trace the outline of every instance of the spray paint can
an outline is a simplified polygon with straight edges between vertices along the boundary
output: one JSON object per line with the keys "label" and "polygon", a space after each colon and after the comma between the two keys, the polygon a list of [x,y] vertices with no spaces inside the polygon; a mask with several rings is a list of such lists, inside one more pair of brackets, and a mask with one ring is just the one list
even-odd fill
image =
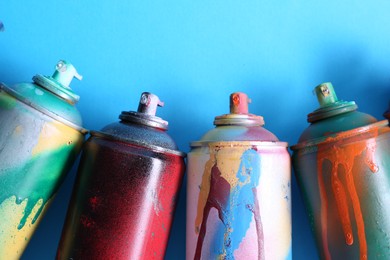
{"label": "spray paint can", "polygon": [[0,259],[16,259],[20,257],[59,186],[79,153],[86,132],[81,126],[81,117],[74,105],[80,98],[68,87],[73,77],[81,79],[72,64],[60,60],[52,77],[37,75],[33,78],[33,83],[22,83],[9,87],[0,83],[0,220]]}
{"label": "spray paint can", "polygon": [[191,150],[188,157],[187,214],[187,234],[186,259],[291,259],[291,211],[290,178],[291,173],[290,158],[287,148],[287,143],[279,141],[275,135],[263,128],[264,122],[262,117],[248,113],[248,105],[250,101],[246,94],[238,92],[230,95],[230,114],[215,117],[214,123],[216,127],[204,135],[201,140],[191,143]]}
{"label": "spray paint can", "polygon": [[100,131],[92,131],[91,136],[86,142],[80,165],[72,197],[57,254],[57,259],[163,259],[167,244],[178,193],[185,170],[184,158],[185,154],[177,150],[177,146],[172,139],[166,132],[168,123],[155,115],[157,107],[164,105],[156,95],[146,92],[142,94],[137,112],[122,112],[120,116],[121,121],[107,126]]}
{"label": "spray paint can", "polygon": [[389,104],[388,109],[384,112],[383,116],[387,119],[390,120],[390,101]]}
{"label": "spray paint can", "polygon": [[338,100],[331,83],[325,83],[314,88],[321,107],[308,115],[308,120],[311,124],[302,134],[297,145],[292,146],[293,154],[293,165],[298,183],[303,195],[321,259],[388,259],[390,254],[390,140],[388,120],[378,121],[371,116],[357,111],[357,105],[353,102],[342,101]]}

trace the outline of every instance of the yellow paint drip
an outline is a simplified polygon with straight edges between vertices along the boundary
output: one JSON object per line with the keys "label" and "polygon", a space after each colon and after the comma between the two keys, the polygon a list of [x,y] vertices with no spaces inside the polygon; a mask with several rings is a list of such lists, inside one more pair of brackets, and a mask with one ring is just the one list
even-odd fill
{"label": "yellow paint drip", "polygon": [[79,142],[83,138],[81,133],[74,129],[61,123],[56,121],[51,121],[53,122],[48,122],[44,125],[39,137],[37,145],[33,148],[32,155],[34,156],[48,150],[55,150],[60,148],[66,145],[70,145],[74,142]]}
{"label": "yellow paint drip", "polygon": [[[218,152],[218,150],[213,151],[215,154],[218,169],[219,169],[223,178],[227,180],[230,185],[232,191],[239,183],[238,182],[237,173],[239,170],[242,154],[251,147],[239,146],[234,148],[227,147],[221,148]],[[215,149],[214,147],[210,149]]]}
{"label": "yellow paint drip", "polygon": [[[18,227],[21,218],[23,217],[27,202],[28,199],[26,199],[19,204],[16,204],[16,196],[12,196],[0,203],[0,216],[2,216],[0,223],[0,259],[4,259],[11,260],[20,258],[31,237],[43,214],[41,214],[37,221],[32,225],[32,221],[37,212],[42,205],[43,201],[42,199],[37,202],[34,207],[32,211],[28,217],[26,223],[23,228],[19,230]],[[45,211],[46,205],[51,204],[49,203],[44,206],[43,212]]]}

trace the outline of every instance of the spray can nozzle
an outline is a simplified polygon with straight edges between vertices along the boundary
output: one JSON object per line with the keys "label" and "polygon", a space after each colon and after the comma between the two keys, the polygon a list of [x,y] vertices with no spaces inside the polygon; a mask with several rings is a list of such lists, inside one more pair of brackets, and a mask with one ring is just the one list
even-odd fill
{"label": "spray can nozzle", "polygon": [[141,96],[137,112],[139,113],[143,113],[147,115],[154,116],[156,115],[157,106],[162,107],[164,106],[164,102],[160,101],[161,100],[157,96],[153,94],[148,92],[144,92]]}
{"label": "spray can nozzle", "polygon": [[348,112],[354,111],[357,109],[357,105],[352,101],[349,102],[340,100],[338,99],[333,87],[332,83],[327,82],[319,85],[312,91],[315,93],[320,106],[319,108],[308,115],[307,120],[308,122],[313,123],[319,120],[342,114]]}
{"label": "spray can nozzle", "polygon": [[70,63],[63,60],[60,60],[56,65],[56,69],[52,76],[44,76],[39,74],[33,77],[33,81],[40,86],[46,89],[60,97],[64,99],[71,104],[75,104],[79,100],[79,96],[75,94],[69,86],[73,78],[77,78],[80,81],[82,77],[76,70],[74,66]]}
{"label": "spray can nozzle", "polygon": [[149,126],[161,129],[166,130],[168,126],[168,122],[156,116],[157,106],[163,107],[165,103],[161,101],[158,96],[148,92],[142,92],[137,112],[131,111],[123,111],[119,117],[123,122],[131,123],[135,123]]}
{"label": "spray can nozzle", "polygon": [[215,117],[214,124],[217,126],[231,125],[250,126],[263,126],[264,122],[263,117],[255,115],[249,113],[248,104],[251,103],[251,99],[244,93],[240,92],[235,92],[230,95],[230,114],[227,114]]}
{"label": "spray can nozzle", "polygon": [[317,86],[314,90],[315,93],[317,97],[320,107],[325,107],[334,103],[338,101],[338,99],[333,87],[332,83],[328,82],[327,83],[323,83]]}
{"label": "spray can nozzle", "polygon": [[233,114],[248,114],[248,104],[251,103],[251,99],[244,93],[240,92],[235,92],[230,95],[230,113]]}
{"label": "spray can nozzle", "polygon": [[62,85],[64,87],[69,89],[70,87],[69,86],[73,78],[75,78],[79,80],[82,80],[82,76],[78,73],[73,65],[63,60],[61,60],[56,64],[56,69],[52,76],[52,78]]}

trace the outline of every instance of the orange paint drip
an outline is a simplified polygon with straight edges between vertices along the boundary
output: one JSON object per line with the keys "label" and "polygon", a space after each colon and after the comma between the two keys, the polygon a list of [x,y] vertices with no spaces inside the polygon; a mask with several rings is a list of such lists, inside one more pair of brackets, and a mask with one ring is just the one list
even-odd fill
{"label": "orange paint drip", "polygon": [[366,142],[367,148],[366,147],[367,152],[366,154],[365,161],[366,165],[370,168],[371,172],[375,173],[379,171],[379,167],[374,163],[374,158],[373,158],[375,151],[376,145],[375,140],[368,140],[367,144]]}
{"label": "orange paint drip", "polygon": [[[318,172],[318,179],[321,202],[321,219],[322,241],[326,260],[331,258],[328,245],[327,222],[327,215],[328,201],[323,178],[322,165],[325,160],[330,161],[332,166],[331,175],[331,183],[333,195],[335,197],[336,205],[341,224],[347,245],[353,245],[354,239],[349,211],[348,198],[348,194],[352,204],[354,217],[357,225],[357,236],[359,241],[360,259],[367,259],[367,246],[365,234],[364,221],[360,205],[359,197],[354,183],[353,168],[356,157],[365,154],[364,162],[373,173],[377,172],[379,168],[374,161],[374,156],[376,145],[375,138],[378,133],[374,130],[363,134],[357,135],[359,133],[352,131],[344,132],[332,137],[327,138],[323,143],[318,145],[318,151],[317,158],[318,164],[317,168]],[[345,172],[346,186],[341,182],[340,175]]]}
{"label": "orange paint drip", "polygon": [[337,175],[337,169],[334,165],[332,172],[331,180],[333,193],[335,194],[335,198],[337,207],[341,221],[344,233],[346,244],[351,245],[353,244],[353,241],[352,228],[349,214],[348,207],[347,199],[344,187],[343,186]]}
{"label": "orange paint drip", "polygon": [[360,259],[366,259],[367,257],[367,245],[365,235],[364,221],[360,206],[359,198],[355,187],[353,178],[352,174],[347,174],[346,178],[347,182],[347,186],[352,200],[354,212],[357,224],[358,237],[360,244]]}

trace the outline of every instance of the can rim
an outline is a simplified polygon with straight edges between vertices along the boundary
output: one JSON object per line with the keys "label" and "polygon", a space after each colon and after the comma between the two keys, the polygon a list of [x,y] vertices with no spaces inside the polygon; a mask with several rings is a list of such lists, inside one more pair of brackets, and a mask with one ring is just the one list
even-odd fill
{"label": "can rim", "polygon": [[123,112],[119,115],[119,119],[123,121],[141,124],[142,125],[150,126],[156,128],[162,129],[163,130],[167,130],[168,128],[168,122],[159,117],[155,116],[153,116],[142,113],[131,111],[121,111]]}
{"label": "can rim", "polygon": [[186,153],[176,150],[169,149],[154,145],[151,145],[143,142],[131,140],[124,138],[119,137],[111,134],[103,133],[105,132],[91,130],[90,133],[91,136],[96,136],[94,137],[109,139],[122,142],[133,145],[147,148],[152,150],[156,152],[165,153],[167,153],[183,157],[183,158],[186,157]]}
{"label": "can rim", "polygon": [[[390,133],[389,121],[387,120],[382,120],[377,122],[360,127],[351,129],[346,131],[340,131],[333,134],[316,138],[300,143],[290,146],[290,149],[294,151],[300,149],[319,145],[323,143],[329,143],[338,141],[341,139],[349,138],[358,135],[366,133],[371,131],[376,128],[387,127],[387,131],[389,131]],[[381,132],[377,135],[382,134]],[[331,138],[331,140],[328,139]]]}
{"label": "can rim", "polygon": [[51,77],[45,76],[38,74],[33,77],[33,81],[42,87],[46,89],[52,93],[60,97],[68,102],[68,103],[75,104],[79,101],[80,97],[71,90],[70,88],[68,89],[58,82],[52,81],[55,80]]}
{"label": "can rim", "polygon": [[2,90],[8,94],[14,97],[23,103],[44,114],[68,126],[76,130],[85,135],[89,132],[88,130],[78,125],[73,123],[70,121],[65,119],[54,113],[43,107],[37,105],[32,102],[26,98],[25,98],[20,95],[15,91],[12,89],[8,87],[3,83],[0,82],[0,91]]}
{"label": "can rim", "polygon": [[206,146],[226,146],[233,147],[252,146],[256,146],[273,147],[277,146],[282,147],[288,147],[288,143],[287,142],[275,141],[196,141],[190,143],[191,148]]}

